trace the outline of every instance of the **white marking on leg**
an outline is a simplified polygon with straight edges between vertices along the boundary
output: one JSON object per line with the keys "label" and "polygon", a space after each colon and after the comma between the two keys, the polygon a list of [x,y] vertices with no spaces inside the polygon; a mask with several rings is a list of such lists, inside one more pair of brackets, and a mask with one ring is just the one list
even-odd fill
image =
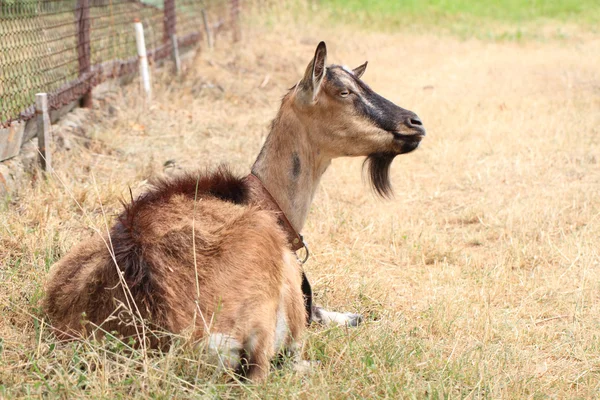
{"label": "white marking on leg", "polygon": [[207,349],[210,356],[217,358],[219,367],[229,369],[236,369],[240,363],[242,346],[241,343],[231,336],[227,334],[219,333],[214,333],[209,336]]}
{"label": "white marking on leg", "polygon": [[287,321],[287,317],[283,301],[283,293],[282,293],[279,305],[278,304],[275,336],[274,345],[274,349],[276,353],[282,350],[287,340],[289,334],[289,330]]}
{"label": "white marking on leg", "polygon": [[[277,310],[275,338],[274,343],[274,349],[276,353],[280,352],[284,347],[290,334],[287,315],[285,305],[286,307],[285,288],[282,287],[279,299],[279,302]],[[287,269],[291,269],[295,274],[298,267],[297,262],[293,253],[288,251],[284,252],[283,261],[284,275]]]}
{"label": "white marking on leg", "polygon": [[355,326],[362,322],[362,318],[359,314],[347,313],[341,313],[332,311],[328,311],[324,309],[319,307],[315,307],[314,314],[315,320],[320,323],[327,325],[336,325],[343,326],[345,325],[354,327]]}

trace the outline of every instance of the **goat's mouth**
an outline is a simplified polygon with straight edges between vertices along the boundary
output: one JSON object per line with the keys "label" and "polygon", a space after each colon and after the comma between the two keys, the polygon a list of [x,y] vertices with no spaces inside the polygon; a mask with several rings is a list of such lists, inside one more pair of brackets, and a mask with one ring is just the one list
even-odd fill
{"label": "goat's mouth", "polygon": [[395,131],[391,132],[394,137],[394,141],[397,147],[398,154],[405,154],[413,151],[419,147],[420,143],[424,136],[424,133],[405,134]]}
{"label": "goat's mouth", "polygon": [[406,142],[413,142],[417,143],[421,142],[421,141],[425,135],[425,132],[421,133],[405,134],[400,132],[394,131],[392,131],[393,137],[394,135],[394,140]]}

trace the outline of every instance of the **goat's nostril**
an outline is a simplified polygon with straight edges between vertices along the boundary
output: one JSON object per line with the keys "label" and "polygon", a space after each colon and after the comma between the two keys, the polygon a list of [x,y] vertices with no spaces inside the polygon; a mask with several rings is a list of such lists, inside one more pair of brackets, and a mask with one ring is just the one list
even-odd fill
{"label": "goat's nostril", "polygon": [[423,124],[421,120],[417,117],[418,118],[410,118],[408,122],[409,125],[412,126],[422,126]]}
{"label": "goat's nostril", "polygon": [[421,120],[419,117],[415,115],[411,117],[407,117],[404,122],[405,126],[409,128],[412,132],[413,134],[421,136],[425,136],[425,129]]}

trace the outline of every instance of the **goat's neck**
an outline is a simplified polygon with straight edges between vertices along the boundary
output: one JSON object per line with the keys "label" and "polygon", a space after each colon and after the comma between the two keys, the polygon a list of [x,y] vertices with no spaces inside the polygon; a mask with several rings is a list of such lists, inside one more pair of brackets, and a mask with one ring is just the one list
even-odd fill
{"label": "goat's neck", "polygon": [[305,223],[309,209],[321,177],[331,162],[331,158],[321,153],[315,144],[311,142],[309,133],[312,128],[301,122],[292,109],[282,110],[273,122],[271,130],[252,169],[252,173],[257,176],[279,205],[281,209],[297,232],[301,231]]}

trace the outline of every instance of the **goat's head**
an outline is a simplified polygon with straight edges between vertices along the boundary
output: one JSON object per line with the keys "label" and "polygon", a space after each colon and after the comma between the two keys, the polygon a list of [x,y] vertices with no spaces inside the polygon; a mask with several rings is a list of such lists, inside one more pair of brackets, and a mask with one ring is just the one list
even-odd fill
{"label": "goat's head", "polygon": [[308,129],[311,140],[318,146],[319,150],[332,158],[344,156],[367,156],[365,162],[371,182],[376,192],[383,197],[391,194],[391,187],[389,181],[389,168],[395,156],[413,151],[418,147],[425,134],[425,130],[420,119],[414,112],[401,108],[375,92],[360,79],[367,67],[367,62],[353,70],[335,65],[326,66],[327,51],[325,43],[321,42],[317,47],[314,58],[309,64],[303,79],[292,89],[293,103],[297,116]]}

